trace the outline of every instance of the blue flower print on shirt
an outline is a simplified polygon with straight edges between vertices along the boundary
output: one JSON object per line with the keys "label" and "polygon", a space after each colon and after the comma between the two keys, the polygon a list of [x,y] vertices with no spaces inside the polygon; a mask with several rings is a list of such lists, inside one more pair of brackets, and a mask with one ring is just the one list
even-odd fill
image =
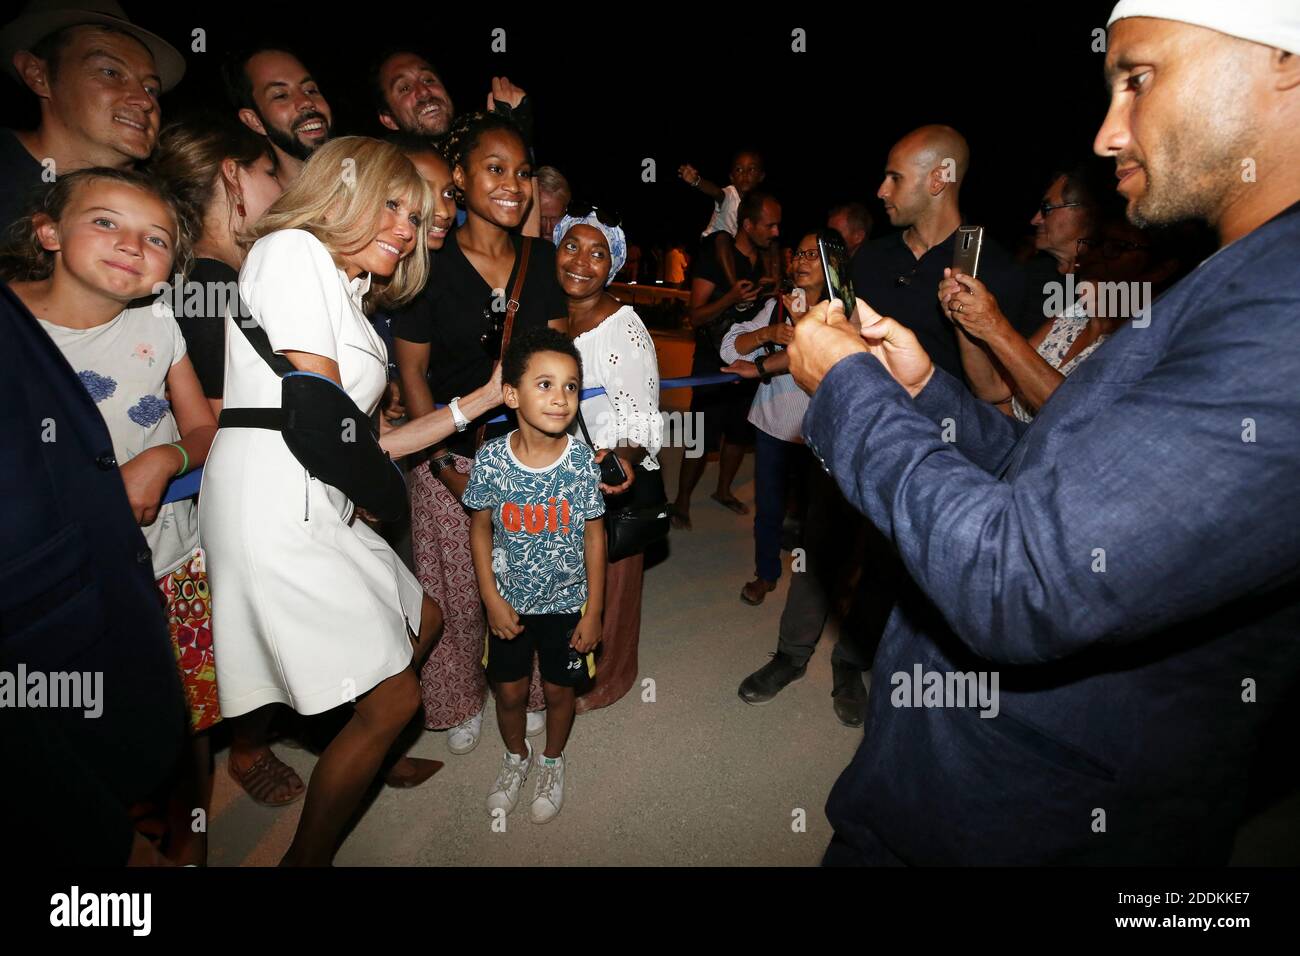
{"label": "blue flower print on shirt", "polygon": [[117,383],[113,378],[101,375],[91,370],[83,370],[78,373],[79,379],[93,400],[98,403],[110,398],[116,391]]}
{"label": "blue flower print on shirt", "polygon": [[154,395],[145,395],[132,407],[127,412],[128,417],[135,423],[143,427],[149,427],[160,421],[170,408],[169,402]]}

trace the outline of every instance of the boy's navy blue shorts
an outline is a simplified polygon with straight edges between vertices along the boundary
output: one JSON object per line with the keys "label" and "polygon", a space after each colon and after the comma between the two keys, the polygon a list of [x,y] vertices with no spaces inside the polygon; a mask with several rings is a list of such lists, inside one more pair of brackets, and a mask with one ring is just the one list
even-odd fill
{"label": "boy's navy blue shorts", "polygon": [[523,631],[512,640],[504,640],[487,631],[483,661],[488,681],[495,683],[509,683],[530,677],[533,669],[533,654],[537,654],[542,679],[558,686],[576,687],[595,677],[595,662],[592,653],[581,654],[569,646],[573,633],[581,618],[581,611],[565,613],[541,614],[521,614],[518,619]]}

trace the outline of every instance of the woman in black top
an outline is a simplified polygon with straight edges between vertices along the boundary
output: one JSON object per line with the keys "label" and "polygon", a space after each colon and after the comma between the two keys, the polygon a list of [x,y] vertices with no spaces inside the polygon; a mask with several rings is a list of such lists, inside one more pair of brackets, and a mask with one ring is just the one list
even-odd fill
{"label": "woman in black top", "polygon": [[[246,251],[239,238],[281,194],[275,160],[267,141],[236,121],[214,114],[206,114],[164,128],[149,168],[168,184],[186,209],[195,238],[194,262],[183,287],[173,289],[167,297],[186,342],[187,352],[215,415],[221,412],[224,381],[225,345],[225,318],[228,309],[239,309],[237,279]],[[275,711],[269,706],[231,720],[232,738],[227,769],[255,801],[272,807],[294,802],[305,790],[305,784],[292,768],[278,759],[267,744],[269,725]]]}
{"label": "woman in black top", "polygon": [[[392,325],[404,403],[410,416],[419,416],[478,387],[491,376],[496,356],[488,354],[484,341],[496,311],[499,318],[513,289],[523,241],[519,231],[534,195],[532,170],[523,138],[513,122],[492,113],[461,116],[453,126],[444,148],[455,192],[466,213],[465,223],[448,236],[441,250],[431,257],[429,278],[422,294],[394,317]],[[469,752],[477,743],[487,691],[481,661],[485,624],[469,549],[469,517],[461,505],[481,421],[474,421],[411,473],[412,535],[417,574],[424,588],[444,611],[444,633],[421,671],[427,728],[450,729],[448,744],[453,753]],[[547,241],[532,240],[514,331],[545,324],[563,329],[568,302],[555,278],[555,248]],[[535,712],[544,707],[539,678],[534,674],[528,709]],[[511,423],[488,425],[486,437],[507,433]],[[533,716],[528,729],[539,732],[543,723]]]}
{"label": "woman in black top", "polygon": [[162,131],[149,168],[169,184],[188,211],[194,236],[194,260],[184,286],[173,290],[168,297],[185,339],[188,354],[215,413],[220,414],[223,390],[225,346],[224,323],[227,305],[238,309],[237,279],[246,251],[239,235],[256,221],[281,193],[275,158],[267,140],[233,119],[209,112],[170,125]]}

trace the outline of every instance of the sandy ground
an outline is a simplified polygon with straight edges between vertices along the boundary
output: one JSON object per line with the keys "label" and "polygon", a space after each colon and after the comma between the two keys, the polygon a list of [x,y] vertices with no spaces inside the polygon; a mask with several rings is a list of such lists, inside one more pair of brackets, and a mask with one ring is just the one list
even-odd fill
{"label": "sandy ground", "polygon": [[[752,524],[708,499],[716,480],[716,464],[710,464],[695,495],[693,531],[672,533],[670,557],[646,572],[638,686],[615,705],[578,718],[567,751],[566,797],[563,812],[547,826],[532,825],[523,802],[509,818],[505,832],[495,832],[484,804],[504,751],[489,707],[478,748],[464,756],[449,753],[445,733],[425,732],[410,753],[443,760],[448,764],[422,787],[407,791],[382,788],[342,845],[337,865],[613,864],[674,865],[812,865],[818,862],[831,834],[823,809],[830,788],[861,739],[861,731],[842,727],[831,712],[830,629],[803,678],[763,708],[746,705],[736,695],[737,685],[775,650],[777,625],[789,577],[758,608],[742,604],[737,595],[752,573]],[[219,753],[210,825],[211,865],[273,865],[289,845],[302,803],[274,810],[255,805],[225,774],[224,751]],[[658,335],[663,377],[689,373],[690,342]],[[307,780],[316,757],[308,751],[277,744],[277,753]],[[748,456],[734,488],[739,498],[753,505],[752,458]],[[681,449],[662,453],[668,490],[674,492]],[[664,393],[665,408],[683,407],[689,392]]]}
{"label": "sandy ground", "polygon": [[[448,752],[445,733],[424,732],[410,753],[446,761],[446,766],[421,788],[405,791],[381,788],[342,845],[335,862],[340,866],[490,865],[816,865],[831,835],[823,808],[831,786],[861,740],[861,731],[840,726],[831,709],[830,647],[835,635],[831,624],[804,677],[762,708],[745,705],[736,695],[737,685],[775,650],[777,625],[790,574],[759,608],[739,602],[739,590],[752,573],[752,521],[726,510],[707,498],[716,482],[716,464],[710,465],[695,493],[692,532],[673,531],[670,557],[646,572],[640,652],[640,685],[614,706],[578,718],[569,745],[564,812],[546,826],[533,825],[522,800],[503,832],[495,832],[484,804],[503,752],[490,706],[477,749],[460,757]],[[219,751],[210,823],[210,865],[274,865],[289,845],[303,802],[279,810],[259,807],[225,773],[225,751]],[[1300,799],[1298,793],[1251,821],[1240,835],[1234,863],[1293,864],[1300,860]],[[663,378],[689,372],[690,341],[656,334]],[[279,743],[275,750],[307,780],[316,757],[311,752]],[[747,457],[734,488],[739,498],[753,506],[752,457]],[[667,488],[674,493],[681,449],[662,453]],[[684,408],[688,392],[665,392],[664,408]]]}

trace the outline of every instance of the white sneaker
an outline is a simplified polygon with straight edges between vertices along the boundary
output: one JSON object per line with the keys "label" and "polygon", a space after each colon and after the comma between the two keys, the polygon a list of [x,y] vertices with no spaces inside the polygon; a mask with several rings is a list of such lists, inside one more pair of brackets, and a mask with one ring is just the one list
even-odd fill
{"label": "white sneaker", "polygon": [[514,810],[518,801],[519,794],[532,766],[533,750],[530,743],[526,742],[528,753],[527,757],[522,759],[507,750],[501,768],[493,788],[487,799],[487,807],[490,814],[494,814],[497,809],[504,810],[507,815]]}
{"label": "white sneaker", "polygon": [[479,741],[483,718],[483,710],[479,712],[462,723],[452,728],[448,733],[447,743],[450,751],[454,754],[465,754],[473,750]]}
{"label": "white sneaker", "polygon": [[526,737],[534,737],[542,733],[546,728],[546,711],[527,712]]}
{"label": "white sneaker", "polygon": [[565,762],[563,752],[558,759],[553,760],[544,756],[539,759],[537,764],[538,774],[533,800],[530,806],[530,817],[533,823],[546,824],[560,812],[563,803]]}

